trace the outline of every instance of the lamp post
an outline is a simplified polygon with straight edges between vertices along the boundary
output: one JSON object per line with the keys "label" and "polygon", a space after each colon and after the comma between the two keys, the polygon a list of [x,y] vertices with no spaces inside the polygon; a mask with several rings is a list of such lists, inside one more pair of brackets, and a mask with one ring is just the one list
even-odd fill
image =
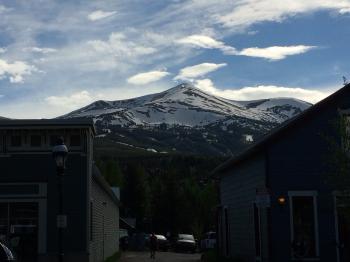
{"label": "lamp post", "polygon": [[58,195],[59,193],[58,202],[58,208],[59,208],[57,217],[58,239],[58,261],[63,262],[64,253],[63,252],[63,230],[67,225],[67,217],[63,213],[63,181],[65,166],[66,158],[67,160],[68,150],[66,146],[62,137],[57,139],[56,144],[53,148],[52,153],[56,166],[56,170],[58,181]]}

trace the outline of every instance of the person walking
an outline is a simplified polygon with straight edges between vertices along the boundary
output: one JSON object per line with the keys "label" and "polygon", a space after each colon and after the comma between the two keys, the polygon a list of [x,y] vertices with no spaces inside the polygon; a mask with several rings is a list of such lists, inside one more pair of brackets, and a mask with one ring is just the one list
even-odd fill
{"label": "person walking", "polygon": [[155,259],[155,254],[157,249],[157,245],[158,243],[157,238],[154,233],[152,233],[150,239],[150,257],[151,259]]}

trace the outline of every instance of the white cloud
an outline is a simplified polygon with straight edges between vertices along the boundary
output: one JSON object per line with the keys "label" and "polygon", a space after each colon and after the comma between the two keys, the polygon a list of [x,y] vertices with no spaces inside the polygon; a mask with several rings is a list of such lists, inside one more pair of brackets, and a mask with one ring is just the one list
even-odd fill
{"label": "white cloud", "polygon": [[115,15],[118,12],[114,11],[109,11],[109,12],[107,11],[97,10],[93,12],[88,15],[88,19],[92,21],[96,21],[102,19]]}
{"label": "white cloud", "polygon": [[226,27],[237,28],[246,28],[254,24],[268,21],[275,22],[280,22],[286,19],[294,16],[300,14],[310,13],[322,10],[335,10],[342,14],[350,8],[350,1],[346,0],[303,0],[286,0],[282,1],[278,0],[246,0],[237,2],[233,7],[232,10],[224,15],[215,15],[217,21]]}
{"label": "white cloud", "polygon": [[252,87],[245,87],[238,89],[226,89],[222,90],[216,87],[213,82],[209,79],[204,79],[200,80],[196,80],[194,84],[198,88],[204,91],[220,97],[226,98],[226,99],[242,101],[247,100],[255,100],[271,98],[284,97],[291,97],[295,98],[312,103],[315,103],[323,99],[328,96],[335,91],[335,89],[323,90],[316,90],[308,89],[297,87],[287,87],[271,85],[264,85]]}
{"label": "white cloud", "polygon": [[169,75],[169,73],[165,71],[149,71],[151,72],[140,73],[130,77],[127,80],[128,83],[136,85],[142,85],[157,81],[163,78],[168,75]]}
{"label": "white cloud", "polygon": [[295,45],[297,46],[274,46],[263,48],[254,47],[242,49],[239,53],[239,55],[254,57],[258,57],[267,59],[272,60],[280,60],[285,58],[288,56],[300,54],[304,53],[312,49],[316,48],[316,46]]}
{"label": "white cloud", "polygon": [[192,35],[185,37],[175,42],[182,44],[186,44],[207,49],[218,49],[222,50],[225,54],[236,54],[237,52],[235,48],[230,46],[225,45],[223,42],[219,41],[216,40],[211,37],[204,35]]}
{"label": "white cloud", "polygon": [[34,72],[38,71],[36,67],[32,65],[27,64],[26,62],[20,61],[16,61],[12,63],[10,63],[5,60],[0,59],[0,79],[7,78],[9,78],[10,82],[13,83],[22,83],[24,80],[24,76],[27,75],[31,75],[33,71]]}
{"label": "white cloud", "polygon": [[83,106],[93,101],[93,97],[92,96],[88,91],[85,90],[78,92],[65,96],[50,96],[46,98],[45,99],[45,100],[49,105],[58,107],[63,108],[67,110],[72,109],[70,110],[75,109]]}
{"label": "white cloud", "polygon": [[177,43],[184,44],[207,49],[217,49],[221,50],[224,54],[231,55],[238,55],[263,58],[271,60],[279,60],[284,59],[288,56],[300,54],[304,53],[312,49],[316,48],[316,46],[297,45],[287,46],[273,46],[264,48],[254,47],[246,48],[240,51],[233,47],[227,45],[223,42],[215,40],[211,37],[203,35],[192,35],[181,39],[177,41]]}
{"label": "white cloud", "polygon": [[0,5],[0,14],[3,13],[7,12],[11,10],[11,8],[8,8],[3,5]]}
{"label": "white cloud", "polygon": [[226,63],[217,64],[213,63],[203,63],[197,65],[186,67],[181,69],[179,73],[175,78],[174,76],[174,80],[191,80],[195,78],[203,76],[211,72],[218,70],[218,69],[227,65]]}
{"label": "white cloud", "polygon": [[[120,78],[122,73],[124,79],[126,75],[130,75],[131,68],[146,63],[150,63],[158,54],[158,49],[154,48],[148,41],[140,41],[134,38],[132,40],[123,33],[114,32],[109,34],[108,39],[104,40],[92,40],[73,43],[57,50],[57,52],[52,53],[41,62],[43,68],[45,67],[55,71],[69,68],[73,71],[88,72],[100,72],[113,70],[117,68],[118,70],[113,73]],[[147,55],[147,59],[143,58]]]}
{"label": "white cloud", "polygon": [[40,53],[45,54],[57,52],[57,50],[53,48],[49,48],[33,47],[27,47],[29,48],[24,48],[24,51],[28,51],[36,53]]}
{"label": "white cloud", "polygon": [[6,48],[1,48],[0,46],[0,54],[3,53],[7,52],[6,51]]}
{"label": "white cloud", "polygon": [[90,41],[87,43],[94,48],[96,52],[103,53],[108,53],[112,54],[116,56],[123,56],[136,57],[142,55],[146,55],[151,54],[156,52],[155,48],[145,46],[141,44],[136,43],[127,39],[123,33],[118,33],[114,32],[110,34],[108,41],[96,40]]}
{"label": "white cloud", "polygon": [[350,7],[348,7],[340,9],[339,13],[341,14],[345,14],[350,13]]}

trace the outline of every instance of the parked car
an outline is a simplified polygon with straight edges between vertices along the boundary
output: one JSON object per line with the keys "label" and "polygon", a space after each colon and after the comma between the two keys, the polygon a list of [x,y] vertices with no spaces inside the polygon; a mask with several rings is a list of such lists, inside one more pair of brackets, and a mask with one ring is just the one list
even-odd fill
{"label": "parked car", "polygon": [[189,234],[179,234],[174,244],[174,248],[176,252],[190,252],[195,253],[197,248],[197,245],[194,236]]}
{"label": "parked car", "polygon": [[204,250],[211,249],[215,248],[217,242],[216,233],[216,232],[206,232],[203,238],[200,242],[200,246],[201,250]]}
{"label": "parked car", "polygon": [[10,249],[0,242],[0,262],[11,261],[15,261],[15,259]]}
{"label": "parked car", "polygon": [[169,250],[170,246],[170,243],[167,238],[163,235],[155,235],[157,239],[158,245],[159,250],[165,251],[165,252]]}

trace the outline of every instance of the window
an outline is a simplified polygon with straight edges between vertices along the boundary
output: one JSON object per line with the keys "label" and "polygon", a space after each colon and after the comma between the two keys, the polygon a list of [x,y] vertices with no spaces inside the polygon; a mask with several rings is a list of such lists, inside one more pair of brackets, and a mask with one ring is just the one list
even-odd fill
{"label": "window", "polygon": [[39,135],[31,135],[30,138],[30,146],[33,147],[40,147],[42,143],[42,137]]}
{"label": "window", "polygon": [[50,138],[50,146],[55,146],[57,141],[59,137],[58,135],[51,135]]}
{"label": "window", "polygon": [[71,135],[70,138],[70,146],[80,146],[81,144],[81,142],[80,135]]}
{"label": "window", "polygon": [[312,194],[312,192],[295,192],[290,194],[291,225],[292,247],[292,259],[305,259],[314,258],[318,257],[319,253],[318,248],[318,236],[317,219],[316,198],[316,194]]}
{"label": "window", "polygon": [[22,144],[22,137],[19,135],[15,135],[11,136],[11,146],[14,147],[20,147]]}

